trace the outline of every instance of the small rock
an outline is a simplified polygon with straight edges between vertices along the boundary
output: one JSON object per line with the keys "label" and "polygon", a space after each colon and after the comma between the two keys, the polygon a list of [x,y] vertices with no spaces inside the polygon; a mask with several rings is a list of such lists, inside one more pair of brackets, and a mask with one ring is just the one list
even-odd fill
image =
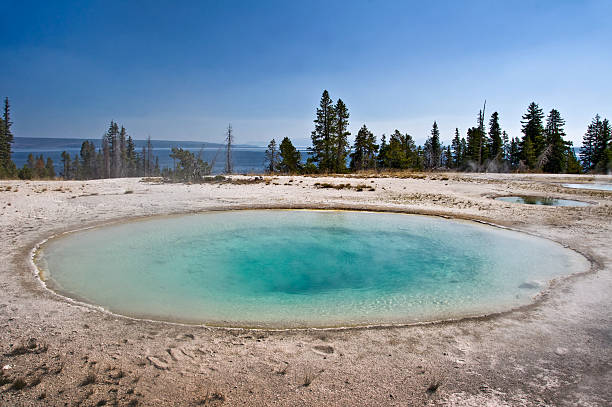
{"label": "small rock", "polygon": [[568,349],[563,347],[557,347],[554,353],[560,356],[564,355],[568,353]]}

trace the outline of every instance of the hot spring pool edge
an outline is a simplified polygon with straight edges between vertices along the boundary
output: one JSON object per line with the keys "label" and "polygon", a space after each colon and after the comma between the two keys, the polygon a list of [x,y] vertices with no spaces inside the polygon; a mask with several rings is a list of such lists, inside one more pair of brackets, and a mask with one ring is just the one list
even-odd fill
{"label": "hot spring pool edge", "polygon": [[[65,227],[39,241],[29,248],[28,264],[40,287],[58,299],[68,303],[104,313],[113,317],[136,321],[213,329],[234,330],[286,331],[374,329],[432,325],[451,324],[469,320],[476,321],[486,321],[516,312],[527,311],[541,304],[552,295],[554,290],[562,283],[598,271],[602,266],[598,261],[588,254],[562,243],[535,233],[496,223],[487,218],[460,214],[449,214],[441,211],[413,210],[372,206],[331,205],[327,206],[317,205],[238,205],[213,207],[203,210],[170,212],[150,215],[120,217],[116,219],[96,222],[77,228]],[[433,217],[479,224],[519,233],[549,241],[583,257],[590,265],[584,270],[575,272],[548,280],[542,289],[535,295],[529,303],[494,312],[431,320],[406,322],[392,322],[325,325],[285,326],[281,324],[217,323],[203,323],[173,318],[172,319],[152,318],[144,316],[117,313],[72,294],[68,294],[53,285],[53,281],[45,281],[42,270],[36,262],[39,253],[47,243],[74,233],[126,223],[218,212],[247,211],[256,210],[341,211],[352,212],[401,214]]]}

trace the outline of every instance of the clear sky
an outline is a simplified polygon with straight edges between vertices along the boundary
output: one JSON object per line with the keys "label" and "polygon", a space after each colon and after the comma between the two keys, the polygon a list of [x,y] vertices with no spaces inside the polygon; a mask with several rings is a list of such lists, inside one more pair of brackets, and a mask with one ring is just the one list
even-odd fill
{"label": "clear sky", "polygon": [[439,123],[443,141],[448,144],[457,126],[463,135],[475,122],[479,110],[487,99],[487,116],[498,110],[503,128],[512,136],[520,136],[520,118],[532,100],[547,112],[556,107],[567,121],[568,138],[578,144],[589,122],[596,113],[612,119],[612,1],[343,1],[124,1],[0,1],[0,97],[8,96],[12,102],[15,136],[100,138],[111,119],[123,124],[134,138],[221,141],[227,123],[232,122],[238,143],[266,144],[269,139],[288,136],[298,145],[308,145],[316,107],[323,89],[328,89],[333,99],[342,98],[349,108],[352,134],[365,122],[377,136],[398,129],[411,135],[422,144],[435,120]]}

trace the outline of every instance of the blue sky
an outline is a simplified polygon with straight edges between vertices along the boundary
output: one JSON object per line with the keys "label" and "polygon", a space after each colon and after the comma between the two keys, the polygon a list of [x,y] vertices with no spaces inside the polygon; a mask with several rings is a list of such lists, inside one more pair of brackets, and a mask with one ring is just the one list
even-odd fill
{"label": "blue sky", "polygon": [[337,1],[166,1],[34,2],[5,0],[0,3],[0,96],[8,96],[12,102],[15,135],[33,137],[100,137],[111,119],[123,124],[134,138],[222,141],[224,129],[231,121],[239,143],[266,144],[269,139],[288,136],[298,145],[308,145],[314,113],[323,89],[328,89],[333,99],[342,98],[351,111],[350,128],[354,135],[364,122],[377,136],[398,129],[411,135],[422,144],[435,119],[439,124],[444,142],[449,142],[457,126],[463,135],[473,125],[485,98],[488,114],[499,111],[502,127],[512,136],[520,136],[520,119],[530,101],[536,101],[546,112],[556,107],[565,119],[568,137],[578,145],[589,122],[596,113],[612,119],[612,24],[612,1]]}

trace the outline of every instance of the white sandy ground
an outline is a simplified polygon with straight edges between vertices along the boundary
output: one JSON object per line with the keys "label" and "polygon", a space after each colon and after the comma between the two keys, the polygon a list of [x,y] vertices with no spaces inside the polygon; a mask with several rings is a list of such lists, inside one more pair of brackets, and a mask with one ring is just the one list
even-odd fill
{"label": "white sandy ground", "polygon": [[[177,405],[327,405],[576,406],[608,406],[612,404],[612,192],[572,190],[558,186],[560,182],[588,181],[593,177],[506,175],[425,174],[404,178],[275,177],[267,184],[155,184],[133,179],[57,182],[0,181],[0,367],[0,406]],[[421,326],[320,331],[284,331],[229,330],[133,320],[69,302],[46,290],[35,278],[28,262],[31,249],[41,240],[55,233],[128,217],[207,210],[208,208],[275,207],[366,208],[437,214],[485,220],[555,240],[586,255],[593,263],[591,272],[557,283],[540,303],[508,313],[482,318]],[[585,200],[597,205],[578,208],[530,206],[491,200],[492,195],[527,194]],[[316,182],[363,184],[375,187],[375,191],[321,189],[313,187]],[[612,177],[598,177],[599,182],[612,182]],[[440,384],[436,391],[426,391],[433,384]]]}

